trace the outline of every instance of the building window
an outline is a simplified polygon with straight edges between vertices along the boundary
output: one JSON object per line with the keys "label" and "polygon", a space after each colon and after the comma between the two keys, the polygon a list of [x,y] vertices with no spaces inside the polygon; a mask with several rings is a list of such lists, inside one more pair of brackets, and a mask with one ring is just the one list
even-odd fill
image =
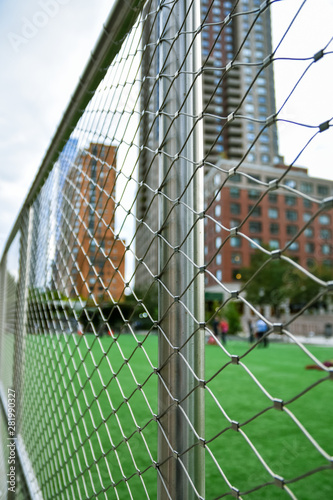
{"label": "building window", "polygon": [[222,257],[221,254],[218,254],[216,257],[216,265],[221,265],[222,261]]}
{"label": "building window", "polygon": [[241,265],[242,263],[242,256],[241,254],[237,252],[233,252],[231,256],[231,260],[232,264],[236,264]]}
{"label": "building window", "polygon": [[290,236],[294,236],[298,231],[298,226],[294,225],[287,225],[286,230],[287,234]]}
{"label": "building window", "polygon": [[240,225],[241,221],[237,219],[231,219],[230,222],[230,227],[233,228],[238,227]]}
{"label": "building window", "polygon": [[303,204],[304,208],[312,208],[312,203],[311,201],[307,199],[303,199]]}
{"label": "building window", "polygon": [[312,227],[309,227],[305,229],[304,232],[305,236],[311,238],[314,236],[314,231]]}
{"label": "building window", "polygon": [[322,254],[327,255],[329,255],[331,252],[331,246],[329,244],[325,244],[321,246],[321,248]]}
{"label": "building window", "polygon": [[237,173],[233,175],[231,179],[233,183],[234,182],[241,182],[241,175],[238,173]]}
{"label": "building window", "polygon": [[214,184],[215,186],[219,186],[221,182],[221,179],[220,174],[215,174],[214,179]]}
{"label": "building window", "polygon": [[273,239],[272,238],[269,242],[269,247],[274,250],[277,249],[279,249],[280,243],[279,245],[279,240]]}
{"label": "building window", "polygon": [[215,208],[215,217],[219,217],[221,214],[221,207],[220,205],[216,205]]}
{"label": "building window", "polygon": [[323,195],[325,196],[329,195],[329,187],[327,185],[323,185],[319,184],[317,186],[317,192],[319,195]]}
{"label": "building window", "polygon": [[240,214],[241,212],[241,205],[238,203],[231,203],[230,206],[230,213],[236,215]]}
{"label": "building window", "polygon": [[310,183],[306,182],[302,182],[300,186],[300,190],[304,193],[309,194],[313,192],[313,185]]}
{"label": "building window", "polygon": [[326,229],[321,229],[320,232],[320,238],[323,239],[330,239],[331,237],[331,231],[332,230],[324,228]]}
{"label": "building window", "polygon": [[262,153],[261,158],[262,163],[266,163],[265,164],[270,162],[270,158],[269,155],[265,154],[263,154]]}
{"label": "building window", "polygon": [[217,270],[216,273],[216,277],[220,282],[222,279],[222,272],[221,270]]}
{"label": "building window", "polygon": [[231,187],[230,190],[230,197],[233,198],[239,198],[240,196],[240,189],[237,187]]}
{"label": "building window", "polygon": [[271,223],[270,226],[270,233],[273,234],[278,234],[279,232],[279,224],[277,223]]}
{"label": "building window", "polygon": [[252,239],[253,243],[250,243],[250,247],[254,249],[258,248],[257,247],[254,243],[258,244],[256,245],[261,245],[262,241],[260,238],[254,238]]}
{"label": "building window", "polygon": [[297,185],[296,181],[292,179],[287,179],[284,183],[285,185],[294,189],[296,189]]}
{"label": "building window", "polygon": [[250,221],[249,225],[249,229],[250,233],[258,233],[262,231],[262,226],[261,222],[255,221]]}
{"label": "building window", "polygon": [[215,241],[215,245],[216,249],[220,248],[220,247],[222,244],[222,238],[220,237],[216,237]]}
{"label": "building window", "polygon": [[255,200],[259,198],[260,198],[260,194],[261,194],[259,190],[254,189],[250,189],[248,192],[248,195],[249,199],[254,200]]}
{"label": "building window", "polygon": [[237,236],[233,237],[230,238],[230,243],[231,247],[236,248],[242,247],[241,246],[241,238]]}
{"label": "building window", "polygon": [[294,210],[286,210],[285,215],[286,215],[286,219],[290,221],[296,221],[298,218],[298,213]]}
{"label": "building window", "polygon": [[258,175],[252,175],[251,177],[247,179],[248,184],[257,184],[256,180],[257,181],[260,181],[261,179],[262,178]]}
{"label": "building window", "polygon": [[311,213],[304,213],[303,216],[303,220],[304,222],[308,222],[311,219],[312,215]]}
{"label": "building window", "polygon": [[269,143],[269,136],[266,134],[262,134],[259,139],[260,143]]}
{"label": "building window", "polygon": [[292,242],[288,248],[290,251],[298,251],[299,249],[299,244],[298,242],[294,242],[293,243]]}
{"label": "building window", "polygon": [[219,224],[215,224],[215,232],[217,233],[221,232],[221,226]]}
{"label": "building window", "polygon": [[319,220],[320,224],[325,225],[331,224],[330,223],[330,216],[325,214],[323,214],[319,216]]}
{"label": "building window", "polygon": [[269,193],[269,197],[268,195],[269,201],[271,203],[277,203],[278,199],[278,195],[275,193]]}
{"label": "building window", "polygon": [[274,208],[269,208],[268,211],[268,217],[271,219],[277,219],[279,215],[278,209]]}
{"label": "building window", "polygon": [[250,212],[253,208],[253,212],[250,214],[254,217],[261,216],[261,207],[259,206],[254,207],[253,205],[249,205],[249,210]]}
{"label": "building window", "polygon": [[294,196],[286,195],[285,197],[285,201],[286,205],[291,206],[295,206],[296,204],[297,198]]}
{"label": "building window", "polygon": [[305,247],[306,254],[307,253],[314,253],[315,249],[315,244],[312,242],[306,242]]}
{"label": "building window", "polygon": [[323,265],[327,267],[333,267],[333,260],[329,259],[325,259],[324,261],[323,259]]}

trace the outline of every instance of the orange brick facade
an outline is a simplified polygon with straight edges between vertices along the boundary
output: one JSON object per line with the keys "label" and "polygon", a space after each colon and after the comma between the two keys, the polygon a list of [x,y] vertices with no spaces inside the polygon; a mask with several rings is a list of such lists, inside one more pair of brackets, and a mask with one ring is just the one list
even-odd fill
{"label": "orange brick facade", "polygon": [[[332,210],[324,211],[318,215],[319,203],[311,201],[302,196],[298,196],[291,191],[278,189],[266,194],[239,231],[258,243],[266,245],[271,249],[283,249],[315,214],[318,214],[285,252],[303,267],[308,268],[322,264],[333,269],[333,217]],[[216,198],[212,203],[213,196],[206,197],[207,213],[205,232],[205,259],[208,269],[206,286],[214,286],[217,279],[226,283],[241,281],[241,269],[250,265],[251,256],[256,248],[245,237],[236,235],[227,239],[230,234],[230,228],[239,227],[246,218],[266,188],[252,182],[246,178],[241,178],[239,182],[234,182],[230,177],[230,183],[223,187],[221,193],[217,194]],[[309,177],[303,169],[298,169],[292,181],[295,188],[304,192],[307,186],[311,191],[310,195],[320,200],[333,195],[333,182]],[[251,176],[259,173],[261,182],[268,182],[272,179],[271,172],[265,173],[265,168],[254,172],[250,172]]]}
{"label": "orange brick facade", "polygon": [[72,245],[75,258],[72,274],[72,280],[76,294],[80,295],[84,299],[91,299],[100,302],[112,300],[117,301],[122,297],[124,289],[125,257],[125,247],[123,242],[115,236],[115,203],[116,161],[116,150],[114,146],[92,143],[88,151],[80,154],[71,175],[76,187],[73,203],[75,212],[73,220],[74,226],[73,236],[74,240]]}

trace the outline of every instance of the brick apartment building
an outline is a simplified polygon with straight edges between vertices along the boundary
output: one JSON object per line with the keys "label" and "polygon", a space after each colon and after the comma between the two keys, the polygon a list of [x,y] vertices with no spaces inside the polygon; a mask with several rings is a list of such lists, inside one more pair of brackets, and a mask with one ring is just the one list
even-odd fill
{"label": "brick apartment building", "polygon": [[115,200],[114,196],[116,177],[116,150],[114,146],[107,146],[97,143],[90,143],[88,150],[80,152],[69,173],[69,180],[66,199],[70,204],[70,214],[67,218],[67,231],[69,235],[69,253],[70,271],[67,286],[71,295],[79,295],[84,299],[95,299],[101,302],[111,300],[117,300],[122,296],[124,289],[125,257],[125,249],[124,242],[115,237]]}
{"label": "brick apartment building", "polygon": [[[257,247],[245,237],[236,234],[225,241],[230,234],[230,229],[239,227],[253,209],[251,214],[239,231],[255,242],[266,245],[271,249],[283,249],[311,219],[313,215],[317,214],[311,222],[290,245],[285,253],[307,270],[317,264],[322,264],[333,269],[333,215],[332,210],[317,212],[323,200],[333,196],[333,181],[310,177],[306,169],[294,167],[290,170],[278,189],[270,190],[255,208],[253,208],[257,201],[268,188],[269,183],[280,177],[286,167],[282,165],[272,167],[243,164],[241,170],[245,175],[237,174],[229,178],[223,188],[219,190],[227,175],[213,169],[206,175],[205,184],[206,219],[205,236],[205,260],[208,267],[206,282],[207,290],[212,289],[217,283],[214,278],[226,284],[238,285],[241,280],[241,269],[250,265],[251,256]],[[227,171],[237,164],[226,160],[219,163],[221,169]]]}

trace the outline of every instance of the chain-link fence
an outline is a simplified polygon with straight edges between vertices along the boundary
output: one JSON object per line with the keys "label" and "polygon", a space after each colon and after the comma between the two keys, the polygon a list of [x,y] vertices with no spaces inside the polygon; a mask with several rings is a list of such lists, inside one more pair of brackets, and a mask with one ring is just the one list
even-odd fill
{"label": "chain-link fence", "polygon": [[[281,37],[272,44],[271,18],[279,15],[280,1],[142,1],[115,2],[100,38],[37,175],[5,248],[0,269],[0,306],[1,474],[0,481],[1,498],[118,498],[187,499],[191,498],[312,499],[330,498],[333,490],[332,457],[333,280],[332,276],[333,182],[310,176],[301,165],[301,154],[331,132],[330,95],[321,97],[323,119],[316,124],[292,118],[289,104],[298,97],[302,83],[332,57],[330,41],[304,56],[285,52],[285,42],[310,5],[319,13],[318,2],[305,1],[290,8]],[[286,163],[279,153],[277,128],[287,127],[289,136],[303,140],[292,162]],[[283,99],[276,99],[274,73],[284,64],[289,82]],[[299,74],[292,72],[299,63]]]}

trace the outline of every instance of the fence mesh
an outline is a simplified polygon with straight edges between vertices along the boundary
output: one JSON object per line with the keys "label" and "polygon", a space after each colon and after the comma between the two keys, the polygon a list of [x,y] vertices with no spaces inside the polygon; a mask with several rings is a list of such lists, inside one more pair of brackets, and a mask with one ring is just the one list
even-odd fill
{"label": "fence mesh", "polygon": [[[271,18],[279,15],[280,1],[254,1],[151,2],[116,3],[94,54],[95,73],[87,71],[46,158],[9,239],[1,263],[0,287],[1,456],[7,470],[0,481],[1,495],[10,498],[10,451],[5,442],[13,443],[17,498],[201,498],[300,499],[329,498],[333,488],[332,463],[332,326],[332,232],[333,182],[309,176],[306,168],[300,168],[302,154],[331,132],[330,97],[318,123],[291,117],[290,103],[299,96],[301,84],[331,58],[331,39],[305,56],[285,52],[285,41],[302,19],[302,12],[314,3],[309,0],[290,10],[282,36],[271,44]],[[279,153],[277,128],[282,125],[304,142],[288,165]],[[275,98],[274,75],[280,65],[300,66],[282,99]]]}

